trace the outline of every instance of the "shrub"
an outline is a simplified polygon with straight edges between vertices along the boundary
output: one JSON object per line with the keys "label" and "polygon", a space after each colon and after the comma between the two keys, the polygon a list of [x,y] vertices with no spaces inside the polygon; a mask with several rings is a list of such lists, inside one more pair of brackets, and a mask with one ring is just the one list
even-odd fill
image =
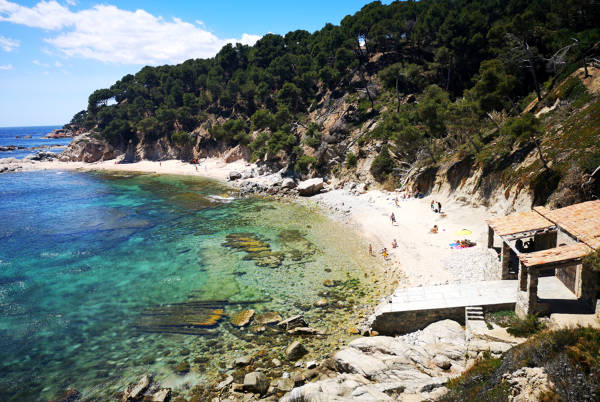
{"label": "shrub", "polygon": [[519,337],[527,337],[534,334],[539,332],[546,327],[545,323],[539,321],[537,315],[528,315],[523,319],[517,319],[512,322],[507,330],[508,333],[514,336]]}
{"label": "shrub", "polygon": [[387,145],[384,145],[378,155],[374,160],[371,166],[370,171],[373,176],[377,181],[382,182],[386,179],[389,174],[392,173],[395,165],[389,153]]}
{"label": "shrub", "polygon": [[311,166],[314,166],[317,162],[316,158],[313,157],[308,155],[301,155],[297,160],[294,166],[294,170],[302,174],[307,174],[309,171]]}
{"label": "shrub", "polygon": [[172,134],[171,139],[173,143],[182,147],[185,147],[193,144],[193,137],[188,133],[183,131],[179,131]]}
{"label": "shrub", "polygon": [[348,152],[346,156],[346,167],[349,168],[355,167],[357,163],[357,157],[354,153],[350,152]]}

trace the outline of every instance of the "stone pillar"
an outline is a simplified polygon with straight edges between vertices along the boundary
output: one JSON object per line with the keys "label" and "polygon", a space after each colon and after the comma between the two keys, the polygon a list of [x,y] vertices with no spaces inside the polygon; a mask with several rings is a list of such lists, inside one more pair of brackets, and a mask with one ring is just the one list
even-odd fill
{"label": "stone pillar", "polygon": [[502,244],[501,255],[501,279],[504,280],[509,279],[509,266],[511,249],[503,240]]}
{"label": "stone pillar", "polygon": [[[519,289],[517,292],[517,297],[515,311],[520,318],[523,318],[529,314],[535,313],[537,304],[538,271],[531,269],[527,269],[521,265],[519,275]],[[526,291],[521,290],[524,281],[526,290]]]}
{"label": "stone pillar", "polygon": [[519,261],[518,280],[518,290],[521,291],[527,291],[527,268],[520,262]]}
{"label": "stone pillar", "polygon": [[593,271],[592,267],[586,264],[582,264],[581,275],[581,296],[578,296],[588,307],[598,315],[600,313],[596,290],[598,286],[599,282],[600,273]]}
{"label": "stone pillar", "polygon": [[582,297],[583,290],[584,284],[583,265],[579,263],[576,267],[575,287],[574,290],[575,295],[578,299]]}
{"label": "stone pillar", "polygon": [[494,242],[494,231],[488,224],[488,248],[493,248]]}

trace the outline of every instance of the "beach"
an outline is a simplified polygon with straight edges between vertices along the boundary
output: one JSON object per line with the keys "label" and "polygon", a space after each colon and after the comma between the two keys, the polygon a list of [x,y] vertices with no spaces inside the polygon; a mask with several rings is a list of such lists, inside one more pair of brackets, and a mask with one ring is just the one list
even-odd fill
{"label": "beach", "polygon": [[[366,242],[372,244],[374,257],[385,266],[386,288],[443,284],[462,280],[467,277],[473,279],[472,273],[451,271],[445,268],[445,262],[458,256],[464,250],[451,248],[450,244],[466,239],[476,243],[475,248],[485,255],[487,248],[487,226],[484,220],[496,214],[483,207],[474,207],[441,194],[419,198],[404,198],[401,191],[394,192],[371,190],[360,194],[341,188],[335,189],[330,187],[327,191],[308,198],[298,198],[301,202],[316,203],[335,219],[344,223],[364,237]],[[239,172],[257,167],[243,160],[227,163],[220,157],[200,159],[196,165],[178,160],[150,161],[117,164],[112,160],[93,163],[49,161],[22,163],[23,170],[49,170],[131,172],[204,177],[225,182],[231,172]],[[434,212],[430,206],[432,201],[441,202],[443,214]],[[457,234],[464,228],[473,233],[465,236]],[[390,257],[384,260],[381,252],[385,247]],[[439,228],[437,233],[430,232],[435,224]],[[392,243],[395,238],[399,247],[393,248]],[[394,212],[396,222],[392,223],[390,217]]]}

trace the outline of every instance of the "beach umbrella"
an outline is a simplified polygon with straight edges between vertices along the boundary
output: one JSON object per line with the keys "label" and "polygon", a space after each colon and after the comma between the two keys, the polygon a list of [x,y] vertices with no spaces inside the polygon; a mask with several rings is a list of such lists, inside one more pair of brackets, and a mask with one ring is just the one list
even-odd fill
{"label": "beach umbrella", "polygon": [[471,231],[467,229],[462,229],[458,231],[457,234],[461,236],[464,236],[472,234],[472,231]]}

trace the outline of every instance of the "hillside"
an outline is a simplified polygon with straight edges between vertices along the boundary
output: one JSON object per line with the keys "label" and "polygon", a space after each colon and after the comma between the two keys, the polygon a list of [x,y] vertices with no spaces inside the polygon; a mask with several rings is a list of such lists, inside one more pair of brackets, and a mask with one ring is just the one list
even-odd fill
{"label": "hillside", "polygon": [[[429,0],[368,4],[355,14],[344,18],[338,26],[330,24],[313,33],[300,30],[283,35],[267,34],[253,46],[227,45],[212,59],[192,59],[175,66],[148,67],[90,95],[87,109],[76,114],[69,125],[89,134],[76,140],[61,159],[93,161],[118,157],[126,160],[177,158],[187,160],[217,155],[236,147],[235,154],[275,170],[287,167],[287,174],[301,177],[324,176],[335,181],[357,180],[393,189],[406,181],[421,192],[448,189],[460,196],[475,197],[478,203],[500,202],[507,210],[521,204],[553,202],[556,206],[598,196],[600,178],[591,174],[600,163],[598,75],[600,5],[592,0],[552,1],[469,1]],[[588,75],[579,72],[584,65]]]}

